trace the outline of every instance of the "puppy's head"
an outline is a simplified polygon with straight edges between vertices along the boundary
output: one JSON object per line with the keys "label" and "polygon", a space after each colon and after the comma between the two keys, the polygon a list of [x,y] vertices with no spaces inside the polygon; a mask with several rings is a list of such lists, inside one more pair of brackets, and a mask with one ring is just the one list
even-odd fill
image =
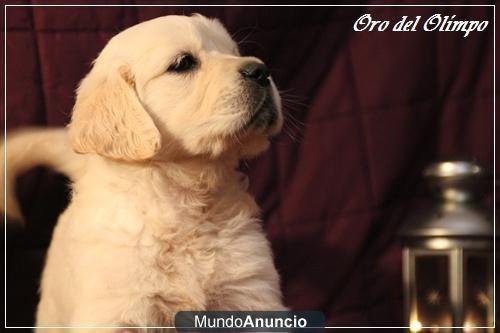
{"label": "puppy's head", "polygon": [[91,71],[81,83],[77,92],[77,98],[69,128],[74,150],[83,153],[94,153],[120,160],[137,161],[155,158],[175,158],[197,155],[213,158],[236,153],[239,157],[255,155],[267,148],[269,136],[277,133],[282,125],[281,105],[279,95],[266,66],[257,58],[240,56],[237,46],[222,25],[216,20],[211,20],[200,15],[188,16],[170,16],[162,17],[133,26],[112,38],[96,60]]}

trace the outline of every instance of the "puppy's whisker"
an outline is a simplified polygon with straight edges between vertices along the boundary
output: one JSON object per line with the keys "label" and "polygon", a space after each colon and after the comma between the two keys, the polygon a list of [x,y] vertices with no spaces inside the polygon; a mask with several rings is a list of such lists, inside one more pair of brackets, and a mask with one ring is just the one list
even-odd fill
{"label": "puppy's whisker", "polygon": [[[280,94],[291,94],[289,93],[293,91],[296,89],[292,88],[285,89],[281,88],[283,89],[279,89]],[[299,97],[298,95],[293,95],[291,96],[295,96]]]}
{"label": "puppy's whisker", "polygon": [[290,121],[287,121],[283,124],[287,126],[285,128],[295,131],[302,132],[304,128],[297,125]]}
{"label": "puppy's whisker", "polygon": [[309,104],[307,100],[305,98],[298,96],[292,95],[285,93],[280,93],[281,98],[292,103],[300,104],[306,106]]}
{"label": "puppy's whisker", "polygon": [[308,124],[307,123],[296,118],[291,112],[287,112],[286,115],[286,117],[296,124],[304,126]]}
{"label": "puppy's whisker", "polygon": [[295,132],[303,132],[304,128],[303,126],[298,125],[294,123],[288,119],[286,119],[284,123],[284,127],[289,130],[291,130]]}
{"label": "puppy's whisker", "polygon": [[291,112],[283,112],[283,114],[284,122],[288,124],[288,123],[292,124],[296,126],[304,126],[305,124],[303,122],[299,121],[295,118],[293,117]]}
{"label": "puppy's whisker", "polygon": [[239,43],[238,44],[238,45],[251,44],[257,45],[261,50],[265,50],[265,47],[261,44],[255,41],[243,41]]}
{"label": "puppy's whisker", "polygon": [[297,113],[301,114],[302,113],[308,109],[309,109],[309,107],[308,105],[304,105],[288,102],[290,101],[283,100],[282,103],[284,109],[294,111]]}
{"label": "puppy's whisker", "polygon": [[306,96],[302,94],[296,94],[292,92],[297,90],[293,88],[288,88],[290,89],[279,89],[278,91],[281,97],[282,98],[288,100],[305,103],[307,104],[310,100],[310,97]]}
{"label": "puppy's whisker", "polygon": [[296,102],[299,102],[306,103],[306,98],[303,97],[299,95],[296,95],[284,92],[280,92],[280,96],[285,99],[288,100]]}
{"label": "puppy's whisker", "polygon": [[297,135],[301,137],[305,127],[307,126],[306,124],[295,119],[291,113],[284,113],[284,122],[283,127],[284,133],[290,136],[295,141],[299,141],[296,136]]}
{"label": "puppy's whisker", "polygon": [[234,40],[236,40],[236,36],[240,33],[244,32],[246,30],[250,30],[250,33],[256,30],[257,28],[257,26],[255,25],[253,26],[251,26],[243,27],[239,29],[235,32],[231,34],[231,38]]}
{"label": "puppy's whisker", "polygon": [[251,35],[255,32],[257,32],[264,33],[265,31],[259,28],[258,28],[257,24],[258,24],[256,21],[255,25],[239,29],[237,32],[232,35],[232,38],[235,39],[236,35],[246,30],[250,30],[248,34],[242,39],[238,41],[236,41],[238,45],[243,41],[245,40]]}
{"label": "puppy's whisker", "polygon": [[305,126],[306,124],[306,123],[300,120],[293,116],[294,115],[290,112],[285,112],[287,113],[284,113],[285,118],[291,122],[298,125]]}
{"label": "puppy's whisker", "polygon": [[303,114],[310,108],[308,108],[304,106],[292,104],[285,103],[281,103],[283,104],[283,109],[287,111],[287,113]]}
{"label": "puppy's whisker", "polygon": [[294,95],[286,93],[281,93],[282,98],[286,98],[284,99],[296,102],[300,102],[305,103],[305,99],[304,98],[297,95]]}
{"label": "puppy's whisker", "polygon": [[283,101],[282,104],[286,107],[292,109],[296,111],[301,110],[306,110],[310,108],[310,106],[302,103],[293,102],[289,101]]}
{"label": "puppy's whisker", "polygon": [[237,42],[238,45],[241,45],[246,42],[248,38],[252,35],[253,31],[250,31],[243,39]]}
{"label": "puppy's whisker", "polygon": [[305,126],[306,125],[302,125],[294,123],[294,122],[287,119],[284,123],[285,126],[286,124],[286,128],[295,132],[300,133],[304,132]]}
{"label": "puppy's whisker", "polygon": [[283,127],[283,131],[293,142],[298,143],[300,143],[302,139],[302,136],[298,137],[295,133],[297,131],[291,130],[287,127],[285,126]]}

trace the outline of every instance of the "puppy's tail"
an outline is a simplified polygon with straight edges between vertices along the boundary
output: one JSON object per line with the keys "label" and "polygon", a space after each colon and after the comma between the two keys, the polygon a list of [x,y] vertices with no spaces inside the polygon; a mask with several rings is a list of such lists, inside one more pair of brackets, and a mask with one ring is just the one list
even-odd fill
{"label": "puppy's tail", "polygon": [[1,163],[0,167],[3,171],[0,180],[0,198],[2,211],[9,217],[13,219],[22,221],[22,214],[19,205],[15,196],[15,184],[16,176],[36,166],[41,165],[50,167],[66,175],[73,181],[84,168],[85,157],[74,152],[71,147],[68,139],[67,130],[64,128],[53,129],[35,128],[30,128],[10,133],[9,132],[0,145],[0,155]]}

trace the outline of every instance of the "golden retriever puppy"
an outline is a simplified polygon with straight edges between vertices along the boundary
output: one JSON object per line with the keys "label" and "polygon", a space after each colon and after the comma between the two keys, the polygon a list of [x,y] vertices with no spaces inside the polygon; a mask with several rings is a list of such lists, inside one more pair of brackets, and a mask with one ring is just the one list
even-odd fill
{"label": "golden retriever puppy", "polygon": [[[240,56],[237,46],[219,21],[196,15],[160,17],[134,26],[113,37],[96,59],[90,72],[80,83],[70,124],[67,129],[31,129],[7,135],[8,192],[11,196],[14,176],[36,164],[45,164],[69,175],[72,181],[72,201],[59,219],[48,252],[41,282],[41,298],[38,308],[36,326],[172,326],[175,313],[181,310],[284,310],[279,280],[268,241],[263,233],[255,200],[246,192],[246,178],[236,170],[239,159],[258,154],[268,147],[268,138],[280,130],[282,123],[280,97],[265,65],[257,58]],[[20,215],[14,199],[8,196],[7,213]]]}

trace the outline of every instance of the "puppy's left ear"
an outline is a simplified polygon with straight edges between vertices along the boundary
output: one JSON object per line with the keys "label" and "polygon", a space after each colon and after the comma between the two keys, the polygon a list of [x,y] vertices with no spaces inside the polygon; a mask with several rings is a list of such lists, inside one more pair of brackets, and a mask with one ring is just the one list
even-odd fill
{"label": "puppy's left ear", "polygon": [[73,111],[71,122],[69,126],[69,135],[74,151],[81,153],[96,153],[102,156],[125,161],[138,161],[150,159],[161,149],[161,136],[152,119],[139,100],[135,88],[135,80],[128,66],[122,65],[114,69],[106,69],[104,74],[102,68],[94,68],[81,83],[78,89],[76,101]]}

